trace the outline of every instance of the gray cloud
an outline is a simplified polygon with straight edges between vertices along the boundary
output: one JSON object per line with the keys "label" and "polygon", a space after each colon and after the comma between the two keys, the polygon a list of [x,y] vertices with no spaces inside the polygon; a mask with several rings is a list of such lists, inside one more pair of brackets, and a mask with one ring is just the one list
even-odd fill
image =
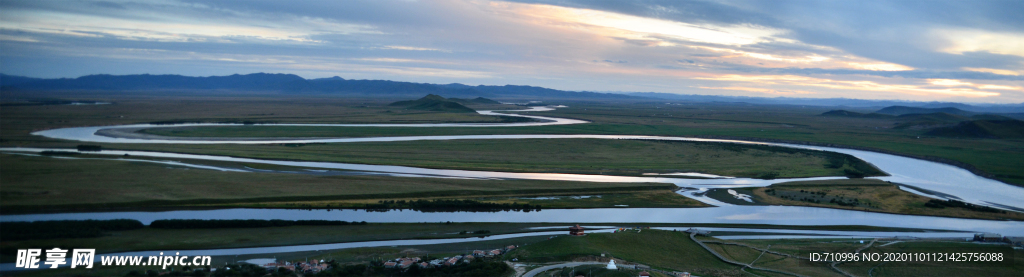
{"label": "gray cloud", "polygon": [[[729,45],[693,41],[664,34],[627,35],[609,34],[572,22],[544,22],[550,18],[529,18],[530,14],[506,14],[498,7],[506,3],[466,3],[457,1],[306,1],[299,3],[265,0],[183,1],[8,1],[0,1],[0,57],[4,60],[3,73],[44,77],[70,77],[99,73],[127,74],[146,73],[209,75],[260,72],[286,72],[314,78],[334,76],[441,83],[508,84],[539,85],[572,90],[634,90],[697,93],[695,87],[714,86],[714,81],[692,77],[731,74],[805,75],[866,76],[895,83],[926,79],[986,80],[1021,87],[1022,76],[966,71],[962,68],[984,68],[1024,72],[1024,57],[979,51],[954,54],[938,51],[943,42],[929,36],[933,30],[958,29],[1024,34],[1024,1],[892,1],[878,2],[848,1],[826,2],[784,1],[595,1],[545,0],[517,2],[587,9],[708,26],[762,26],[782,32],[755,44]],[[843,62],[899,64],[915,68],[907,71],[878,71],[835,68],[845,66]],[[89,19],[61,25],[45,17],[52,14]],[[785,61],[824,57],[836,63],[819,65]],[[193,24],[184,31],[166,26]],[[200,32],[226,26],[225,32]],[[1024,96],[1007,92],[1012,98],[1019,102]],[[824,88],[815,88],[826,96],[831,92]]]}

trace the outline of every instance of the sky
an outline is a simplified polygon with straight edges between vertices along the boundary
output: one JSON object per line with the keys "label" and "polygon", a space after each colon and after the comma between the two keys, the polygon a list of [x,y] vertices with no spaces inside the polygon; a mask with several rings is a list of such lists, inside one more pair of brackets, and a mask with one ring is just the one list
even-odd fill
{"label": "sky", "polygon": [[774,97],[841,98],[992,103],[1024,103],[1024,1],[791,1],[787,0],[659,1],[603,1],[599,0],[505,1],[442,0],[430,1],[336,1],[222,0],[216,1],[160,0],[99,1],[1,0],[0,5],[0,73],[49,78],[104,74],[173,74],[200,76],[258,73],[289,73],[308,78],[378,79],[430,83],[461,83],[471,85],[528,85],[575,91],[638,92]]}

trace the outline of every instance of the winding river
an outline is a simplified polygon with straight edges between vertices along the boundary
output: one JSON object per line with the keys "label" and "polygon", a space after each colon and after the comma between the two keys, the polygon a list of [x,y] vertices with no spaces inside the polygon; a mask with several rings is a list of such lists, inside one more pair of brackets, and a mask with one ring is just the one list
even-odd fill
{"label": "winding river", "polygon": [[[844,177],[824,177],[766,180],[743,178],[696,179],[677,178],[667,175],[642,177],[570,174],[522,173],[435,169],[398,166],[353,164],[324,162],[270,160],[222,156],[139,151],[104,150],[90,154],[139,157],[256,163],[336,170],[345,170],[401,176],[435,178],[512,179],[577,181],[592,182],[648,182],[671,183],[684,188],[681,194],[715,206],[711,208],[656,209],[642,208],[549,210],[537,212],[472,213],[427,213],[411,211],[370,212],[360,211],[317,211],[278,209],[232,209],[189,211],[76,213],[8,215],[0,216],[0,221],[129,218],[148,222],[158,219],[181,218],[213,219],[325,219],[377,222],[573,222],[596,223],[633,222],[664,223],[737,223],[787,225],[858,225],[993,232],[1024,236],[1024,222],[963,219],[923,216],[900,215],[837,209],[785,206],[735,206],[703,196],[697,192],[712,188],[752,187],[787,181],[840,179]],[[876,152],[838,148],[777,143],[679,137],[623,135],[485,135],[342,138],[195,138],[154,136],[133,132],[141,129],[192,126],[235,126],[240,124],[204,124],[155,125],[145,124],[65,128],[41,131],[32,134],[51,138],[87,142],[169,144],[258,144],[379,142],[429,140],[529,139],[627,139],[693,141],[768,145],[845,153],[871,163],[890,175],[876,179],[904,184],[901,188],[909,192],[940,199],[954,199],[1005,210],[1024,211],[1024,189],[979,176],[955,166]],[[278,126],[356,127],[496,127],[583,124],[587,121],[550,117],[481,111],[484,115],[530,117],[541,122],[504,123],[382,124],[264,124]],[[0,148],[1,152],[31,154],[47,151],[68,151],[63,149],[26,148]],[[548,107],[536,107],[525,111],[548,111]],[[190,165],[176,161],[167,161],[181,165]]]}

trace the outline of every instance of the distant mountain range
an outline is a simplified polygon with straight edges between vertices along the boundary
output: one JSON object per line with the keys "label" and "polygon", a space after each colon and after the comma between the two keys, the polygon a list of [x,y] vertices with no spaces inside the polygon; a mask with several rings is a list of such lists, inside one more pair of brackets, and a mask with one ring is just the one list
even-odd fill
{"label": "distant mountain range", "polygon": [[876,108],[894,106],[903,106],[925,108],[942,108],[951,107],[966,111],[982,113],[1024,113],[1024,103],[1010,104],[969,104],[950,102],[925,102],[890,100],[873,100],[838,98],[823,98],[759,97],[735,96],[707,95],[694,95],[646,92],[622,92],[628,95],[679,101],[700,102],[742,103],[776,105],[793,105],[816,106],[862,108]]}
{"label": "distant mountain range", "polygon": [[968,118],[977,119],[1003,120],[1010,119],[1024,119],[1024,113],[975,112],[971,111],[967,111],[952,107],[934,108],[911,107],[905,106],[889,106],[871,113],[861,113],[844,110],[833,110],[820,114],[824,116],[851,117],[864,118],[914,118],[929,115],[934,118],[943,118],[959,120],[963,120]]}
{"label": "distant mountain range", "polygon": [[177,75],[90,75],[76,78],[42,79],[0,74],[0,89],[7,91],[13,90],[30,91],[122,91],[127,92],[147,90],[152,91],[193,90],[266,91],[273,91],[288,94],[326,94],[387,97],[400,97],[421,96],[427,94],[443,95],[449,97],[468,97],[535,98],[558,99],[643,99],[639,97],[620,94],[567,91],[529,86],[470,86],[459,84],[444,85],[378,80],[349,80],[338,77],[315,79],[305,79],[296,75],[282,74],[254,73],[256,74],[203,77],[193,77]]}
{"label": "distant mountain range", "polygon": [[924,135],[942,137],[975,138],[1024,138],[1024,120],[1024,114],[1020,113],[979,113],[961,110],[953,107],[933,108],[927,108],[900,106],[889,106],[872,113],[860,113],[843,110],[833,110],[821,114],[821,116],[892,120],[894,129],[929,129]]}
{"label": "distant mountain range", "polygon": [[508,85],[502,86],[472,86],[461,84],[438,84],[403,82],[382,80],[352,80],[339,77],[312,79],[307,79],[291,74],[254,73],[245,75],[198,77],[175,75],[91,75],[74,78],[44,79],[0,74],[0,90],[5,92],[18,91],[28,92],[39,91],[61,92],[68,91],[107,91],[129,93],[140,91],[160,92],[216,90],[223,91],[265,91],[296,95],[323,94],[350,96],[399,98],[414,97],[430,94],[462,98],[486,97],[493,99],[521,99],[538,100],[542,99],[597,100],[668,101],[735,103],[848,107],[855,108],[876,108],[892,106],[902,106],[912,108],[953,108],[963,111],[979,113],[1024,113],[1024,103],[1014,104],[970,104],[942,102],[921,102],[886,100],[867,100],[838,98],[822,99],[812,98],[717,96],[713,95],[691,95],[645,92],[603,92],[569,91],[531,86]]}
{"label": "distant mountain range", "polygon": [[954,107],[930,108],[917,107],[899,106],[890,106],[877,111],[874,113],[893,115],[916,114],[938,113],[942,113],[966,116],[977,114],[976,112],[965,111]]}

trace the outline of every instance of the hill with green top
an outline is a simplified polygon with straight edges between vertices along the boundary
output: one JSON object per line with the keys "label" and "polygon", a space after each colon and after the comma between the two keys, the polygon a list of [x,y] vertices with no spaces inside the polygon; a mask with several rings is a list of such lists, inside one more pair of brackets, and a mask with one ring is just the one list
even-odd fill
{"label": "hill with green top", "polygon": [[894,116],[884,114],[872,113],[861,113],[844,110],[832,110],[821,114],[821,116],[849,117],[862,118],[891,118]]}
{"label": "hill with green top", "polygon": [[433,94],[430,94],[417,100],[400,101],[389,104],[389,106],[402,107],[407,109],[420,110],[444,112],[467,113],[475,113],[476,111],[450,99],[447,99],[441,96]]}
{"label": "hill with green top", "polygon": [[465,105],[488,105],[501,104],[501,102],[482,97],[478,97],[476,98],[470,99],[452,98],[448,98],[449,101],[453,101]]}

